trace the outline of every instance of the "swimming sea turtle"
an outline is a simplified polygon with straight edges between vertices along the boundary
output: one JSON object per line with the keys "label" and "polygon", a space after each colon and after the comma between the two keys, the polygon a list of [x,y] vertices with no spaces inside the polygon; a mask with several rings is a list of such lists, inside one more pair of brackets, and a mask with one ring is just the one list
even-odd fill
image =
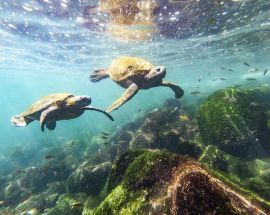
{"label": "swimming sea turtle", "polygon": [[108,114],[104,111],[91,106],[87,106],[91,103],[91,98],[87,96],[75,96],[71,94],[67,93],[58,93],[56,94],[52,94],[45,96],[41,98],[30,106],[27,110],[18,115],[12,117],[11,120],[12,124],[19,127],[26,126],[33,121],[36,120],[40,121],[41,130],[44,131],[45,124],[48,129],[51,130],[55,129],[56,125],[56,121],[63,120],[72,119],[78,117],[83,114],[85,110],[91,110],[98,111],[103,113],[112,120],[114,119]]}
{"label": "swimming sea turtle", "polygon": [[109,77],[118,84],[123,87],[127,89],[123,95],[110,106],[107,110],[107,112],[111,112],[118,108],[130,99],[137,93],[139,89],[147,89],[160,86],[169,87],[175,92],[175,97],[179,98],[183,96],[184,92],[178,85],[162,80],[166,74],[166,70],[165,66],[158,66],[154,67],[151,63],[141,58],[135,57],[120,57],[113,61],[108,69],[104,69],[94,70],[91,74],[89,79],[93,82],[97,82],[105,78]]}

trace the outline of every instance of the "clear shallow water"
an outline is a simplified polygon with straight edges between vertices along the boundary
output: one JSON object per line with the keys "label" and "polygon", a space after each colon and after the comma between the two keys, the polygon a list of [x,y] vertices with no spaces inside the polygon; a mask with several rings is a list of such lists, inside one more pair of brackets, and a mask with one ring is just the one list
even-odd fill
{"label": "clear shallow water", "polygon": [[[12,147],[28,144],[43,144],[47,142],[55,143],[78,137],[82,133],[98,133],[104,130],[113,132],[120,126],[139,116],[138,109],[144,110],[157,107],[167,99],[173,97],[173,93],[169,90],[164,88],[156,88],[141,92],[121,108],[113,113],[116,122],[111,122],[101,114],[91,112],[87,112],[77,119],[58,122],[56,130],[42,133],[37,122],[31,123],[28,127],[20,128],[12,127],[10,120],[11,116],[20,113],[34,101],[44,95],[59,92],[69,92],[79,95],[90,95],[94,106],[105,109],[125,91],[109,79],[94,84],[89,81],[89,74],[93,69],[108,66],[113,59],[122,55],[143,57],[157,65],[161,64],[167,67],[167,79],[179,84],[185,91],[185,95],[182,99],[192,103],[218,89],[237,84],[252,85],[269,84],[270,80],[269,73],[264,77],[263,72],[266,68],[270,68],[269,62],[270,56],[270,6],[268,1],[242,1],[232,2],[233,6],[225,4],[212,15],[215,22],[215,27],[201,15],[202,22],[196,20],[196,24],[191,27],[186,27],[184,33],[178,28],[165,29],[164,25],[178,26],[177,19],[177,10],[171,13],[161,10],[156,28],[161,31],[145,41],[126,41],[112,36],[106,29],[110,25],[106,14],[99,14],[92,18],[90,27],[86,27],[84,23],[89,20],[83,14],[84,8],[91,3],[84,1],[1,1],[0,2],[0,104],[1,108],[0,133],[0,149],[3,157],[9,154]],[[195,96],[189,93],[199,89],[203,94]],[[247,81],[246,78],[256,78],[256,81]],[[247,71],[252,68],[260,70],[253,72]],[[248,62],[251,67],[244,66],[243,62]],[[234,69],[233,73],[227,69]],[[220,78],[227,78],[223,82]]]}

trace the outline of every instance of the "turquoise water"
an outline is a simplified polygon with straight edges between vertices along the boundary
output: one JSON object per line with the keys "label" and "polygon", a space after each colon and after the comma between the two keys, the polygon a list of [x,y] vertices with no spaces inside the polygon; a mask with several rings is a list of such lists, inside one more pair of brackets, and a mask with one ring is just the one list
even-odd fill
{"label": "turquoise water", "polygon": [[[252,87],[270,83],[270,72],[263,74],[265,69],[270,69],[270,3],[266,0],[249,0],[227,1],[216,10],[212,9],[210,18],[205,18],[202,11],[195,23],[184,30],[174,27],[181,25],[181,20],[177,22],[178,10],[182,15],[181,8],[176,7],[170,8],[171,12],[162,11],[164,19],[157,19],[155,28],[159,31],[146,40],[127,40],[116,38],[106,30],[110,24],[107,16],[98,14],[95,21],[88,28],[84,23],[89,20],[83,14],[84,8],[89,5],[91,1],[62,1],[46,0],[32,1],[28,0],[20,1],[10,1],[0,0],[0,97],[1,114],[0,127],[0,155],[3,166],[14,148],[34,145],[38,145],[42,148],[43,144],[57,144],[86,135],[94,136],[103,131],[111,133],[116,131],[123,125],[143,115],[146,110],[160,107],[166,99],[173,98],[175,94],[170,90],[162,87],[142,90],[130,101],[112,113],[115,121],[111,121],[100,113],[88,111],[78,118],[71,120],[58,122],[55,130],[42,133],[37,121],[21,128],[13,127],[10,121],[11,117],[24,111],[28,106],[41,97],[50,93],[69,92],[75,95],[89,95],[92,99],[92,105],[105,110],[111,103],[125,91],[110,79],[95,83],[89,81],[90,72],[94,69],[108,67],[112,61],[119,56],[135,56],[145,58],[155,65],[165,65],[167,69],[166,79],[180,85],[185,90],[185,95],[180,100],[189,104],[195,104],[216,90],[230,86],[241,85]],[[189,94],[195,91],[200,91],[199,95]],[[190,17],[186,16],[188,20],[195,11],[190,10]],[[257,80],[249,81],[245,78],[254,78]],[[166,1],[161,1],[164,5],[170,3]],[[247,62],[251,66],[246,66],[243,62]]]}

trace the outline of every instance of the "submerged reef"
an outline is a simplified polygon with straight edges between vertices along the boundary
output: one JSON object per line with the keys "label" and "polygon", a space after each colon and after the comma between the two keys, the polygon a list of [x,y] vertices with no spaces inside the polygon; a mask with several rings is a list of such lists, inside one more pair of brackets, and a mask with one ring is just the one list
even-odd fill
{"label": "submerged reef", "polygon": [[235,182],[242,187],[254,191],[259,195],[269,200],[270,196],[269,170],[270,168],[269,159],[270,135],[269,118],[270,104],[269,100],[270,96],[270,88],[266,86],[254,89],[243,89],[229,88],[220,90],[214,93],[207,98],[200,107],[196,116],[201,137],[202,143],[205,147],[199,160],[210,167],[221,171],[225,173],[225,177]]}
{"label": "submerged reef", "polygon": [[104,186],[107,178],[111,169],[111,164],[110,162],[106,162],[98,165],[93,165],[86,161],[80,165],[69,177],[67,181],[67,189],[69,193],[74,193],[83,192],[92,195],[98,195]]}
{"label": "submerged reef", "polygon": [[269,118],[268,113],[270,110],[270,89],[268,88],[239,90],[235,88],[229,88],[224,90],[220,90],[209,96],[205,102],[201,106],[197,114],[197,119],[203,144],[208,145],[215,145],[226,152],[238,156],[249,159],[269,156],[270,142],[270,130],[268,123]]}
{"label": "submerged reef", "polygon": [[[0,177],[0,214],[82,215],[131,214],[270,214],[270,157],[269,152],[270,136],[270,87],[264,86],[256,89],[234,88],[228,88],[217,91],[204,100],[196,109],[192,106],[174,99],[167,100],[161,107],[140,112],[140,117],[133,121],[124,125],[113,134],[102,131],[103,135],[83,134],[78,138],[58,145],[44,144],[43,150],[37,153],[46,160],[35,166],[38,156],[36,156],[32,163],[28,160],[15,171],[7,170]],[[17,149],[10,155],[24,159],[24,150]]]}
{"label": "submerged reef", "polygon": [[161,108],[157,108],[148,112],[141,118],[124,126],[121,130],[116,133],[112,139],[113,143],[121,145],[120,150],[125,151],[128,149],[140,149],[144,148],[153,149],[165,149],[172,152],[189,155],[193,157],[198,157],[201,151],[199,133],[196,121],[192,115],[192,112],[188,112],[189,107],[182,104],[178,101],[174,99],[168,99]]}
{"label": "submerged reef", "polygon": [[[115,187],[107,197],[94,212],[95,215],[118,214],[266,214],[261,210],[242,196],[214,177],[201,165],[195,161],[182,156],[163,151],[153,150],[142,150],[138,151],[129,151],[121,156],[113,171],[117,172],[122,171],[121,181],[118,174],[115,181],[114,177],[110,178]],[[125,159],[129,163],[128,167],[124,166],[122,170],[122,166]]]}

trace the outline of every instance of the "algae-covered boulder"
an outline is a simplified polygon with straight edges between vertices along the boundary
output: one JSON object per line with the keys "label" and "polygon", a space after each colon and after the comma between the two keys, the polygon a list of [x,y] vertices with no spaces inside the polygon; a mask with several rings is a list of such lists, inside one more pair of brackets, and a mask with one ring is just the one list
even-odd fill
{"label": "algae-covered boulder", "polygon": [[101,191],[105,184],[111,168],[111,164],[110,162],[106,162],[98,165],[93,165],[87,161],[84,161],[69,177],[67,183],[67,188],[70,193],[82,192],[93,195],[98,195],[100,191]]}
{"label": "algae-covered boulder", "polygon": [[19,213],[21,211],[26,211],[32,208],[35,208],[40,212],[44,211],[46,208],[50,208],[54,206],[59,196],[57,193],[55,193],[43,192],[43,193],[31,195],[28,199],[22,202],[16,207],[16,211]]}
{"label": "algae-covered boulder", "polygon": [[268,200],[270,199],[270,182],[269,184],[270,176],[270,167],[269,158],[262,159],[244,160],[236,156],[234,156],[228,153],[224,152],[217,147],[212,145],[208,145],[204,150],[202,154],[199,159],[200,162],[205,164],[209,168],[219,172],[219,174],[224,176],[227,179],[236,184],[244,189],[247,189]]}
{"label": "algae-covered boulder", "polygon": [[164,151],[156,150],[130,150],[121,156],[113,169],[110,180],[112,190],[103,202],[94,210],[94,215],[135,214],[170,214],[174,215],[179,214],[240,214],[267,214],[263,210],[247,201],[245,197],[235,191],[216,178],[204,168],[201,164],[186,157]]}
{"label": "algae-covered boulder", "polygon": [[26,198],[33,193],[40,192],[47,188],[47,184],[53,182],[58,181],[65,180],[69,173],[70,168],[63,164],[59,163],[54,166],[46,164],[38,167],[31,167],[18,171],[13,174],[11,179],[6,186],[4,190],[5,192],[5,199],[9,201],[12,205],[19,202]]}
{"label": "algae-covered boulder", "polygon": [[165,149],[169,151],[187,155],[197,158],[201,152],[198,128],[195,120],[190,112],[188,112],[189,108],[183,105],[182,103],[175,99],[170,99],[165,101],[164,105],[162,107],[147,111],[145,115],[134,122],[128,124],[121,129],[112,139],[113,142],[120,145],[121,153],[124,152],[128,149]]}
{"label": "algae-covered boulder", "polygon": [[233,155],[245,158],[251,158],[265,156],[269,155],[270,141],[270,131],[267,125],[269,118],[266,112],[270,110],[270,87],[263,87],[265,88],[251,89],[245,89],[229,88],[217,91],[208,97],[202,104],[197,113],[197,120],[203,144],[208,145],[216,145],[221,149]]}
{"label": "algae-covered boulder", "polygon": [[61,195],[58,200],[56,206],[50,209],[47,209],[44,214],[45,215],[81,215],[83,210],[83,204],[86,198],[86,195],[84,194],[68,195],[64,194],[66,195]]}

